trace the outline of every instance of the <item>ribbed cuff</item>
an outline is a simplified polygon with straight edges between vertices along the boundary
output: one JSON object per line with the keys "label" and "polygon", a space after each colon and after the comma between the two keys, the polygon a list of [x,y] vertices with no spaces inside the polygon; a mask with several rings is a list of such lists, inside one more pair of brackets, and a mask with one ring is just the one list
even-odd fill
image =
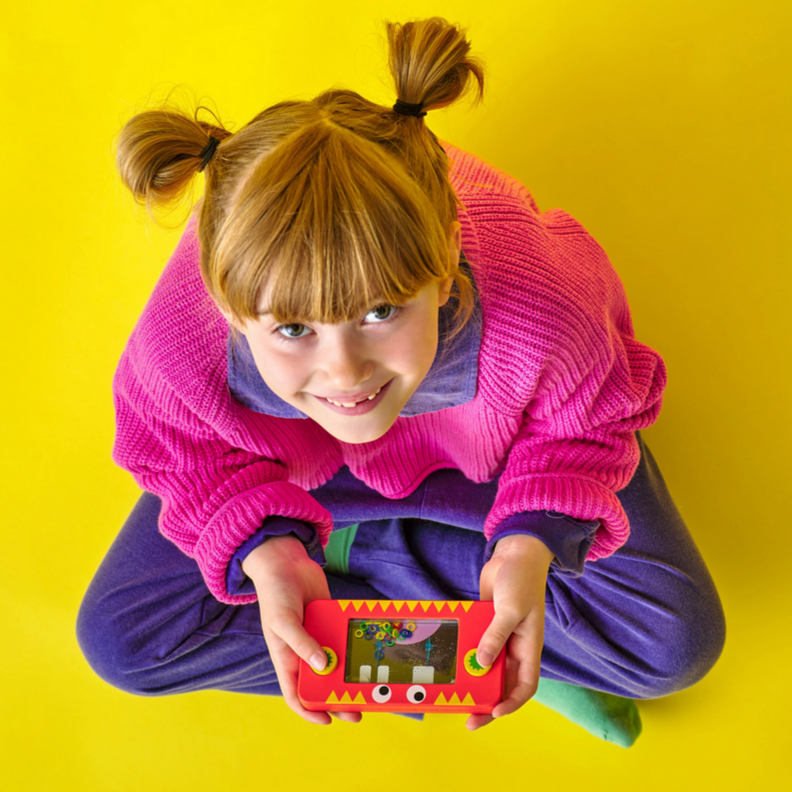
{"label": "ribbed cuff", "polygon": [[522,512],[531,512],[534,508],[545,509],[552,504],[556,513],[579,515],[581,520],[589,513],[591,520],[598,519],[600,524],[590,548],[588,559],[593,560],[610,555],[627,541],[629,534],[629,520],[616,494],[595,480],[584,476],[570,475],[538,474],[513,479],[505,484],[501,478],[495,503],[489,513],[484,525],[485,536],[490,537],[499,524],[515,514],[514,509],[516,503]]}
{"label": "ribbed cuff", "polygon": [[485,564],[492,556],[497,541],[511,535],[518,534],[532,535],[540,539],[555,555],[550,567],[565,576],[579,577],[583,574],[585,561],[597,530],[600,525],[599,520],[581,521],[555,511],[531,511],[512,515],[498,525],[485,546],[484,557]]}

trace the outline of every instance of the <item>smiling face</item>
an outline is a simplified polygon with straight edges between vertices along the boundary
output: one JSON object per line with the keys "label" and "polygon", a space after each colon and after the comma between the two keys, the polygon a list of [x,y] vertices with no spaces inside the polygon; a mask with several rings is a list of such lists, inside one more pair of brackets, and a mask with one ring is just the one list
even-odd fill
{"label": "smiling face", "polygon": [[[274,394],[315,421],[334,437],[346,443],[358,444],[374,441],[387,432],[431,368],[438,346],[438,310],[449,298],[453,277],[424,288],[412,299],[398,306],[386,303],[374,304],[368,312],[354,321],[337,324],[277,324],[268,312],[268,289],[260,300],[261,315],[258,320],[236,328],[245,335],[261,377]],[[455,223],[448,253],[458,263],[461,243],[459,224]]]}

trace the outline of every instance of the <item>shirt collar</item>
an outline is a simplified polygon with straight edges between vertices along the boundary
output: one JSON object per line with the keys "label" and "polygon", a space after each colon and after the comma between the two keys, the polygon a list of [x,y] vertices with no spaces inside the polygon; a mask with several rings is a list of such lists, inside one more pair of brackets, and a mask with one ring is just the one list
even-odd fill
{"label": "shirt collar", "polygon": [[[463,253],[460,257],[460,268],[467,274],[474,288],[475,304],[473,314],[460,333],[449,343],[446,339],[453,311],[450,301],[440,308],[438,316],[438,349],[430,370],[398,415],[410,417],[468,403],[475,397],[478,369],[478,356],[481,340],[481,308],[478,289],[469,263]],[[229,390],[236,400],[252,411],[282,418],[307,418],[308,416],[273,393],[259,374],[246,338],[239,333],[237,340],[229,332],[227,352]]]}

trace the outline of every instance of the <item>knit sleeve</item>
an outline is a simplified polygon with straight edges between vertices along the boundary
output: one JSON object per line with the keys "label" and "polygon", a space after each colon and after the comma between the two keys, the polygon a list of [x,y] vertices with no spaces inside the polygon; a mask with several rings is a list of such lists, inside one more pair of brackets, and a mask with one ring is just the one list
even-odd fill
{"label": "knit sleeve", "polygon": [[627,541],[630,524],[616,493],[628,485],[641,459],[635,431],[652,425],[660,413],[667,372],[660,354],[635,339],[624,289],[601,248],[588,237],[578,252],[586,267],[570,265],[565,270],[574,272],[563,293],[573,295],[552,305],[552,327],[536,388],[526,406],[503,471],[494,504],[484,526],[488,539],[502,521],[517,513],[542,509],[552,510],[582,521],[596,520],[600,522],[586,560],[607,557]]}
{"label": "knit sleeve", "polygon": [[211,593],[222,603],[243,604],[257,600],[255,594],[230,595],[226,587],[226,572],[235,552],[248,538],[259,530],[267,516],[277,515],[303,521],[316,527],[322,544],[326,543],[332,529],[332,518],[329,512],[302,488],[289,481],[287,470],[282,463],[233,446],[205,423],[199,420],[165,383],[139,376],[128,348],[122,357],[114,379],[114,400],[117,426],[113,457],[117,464],[132,473],[139,486],[159,496],[163,503],[159,519],[160,532],[196,561]]}

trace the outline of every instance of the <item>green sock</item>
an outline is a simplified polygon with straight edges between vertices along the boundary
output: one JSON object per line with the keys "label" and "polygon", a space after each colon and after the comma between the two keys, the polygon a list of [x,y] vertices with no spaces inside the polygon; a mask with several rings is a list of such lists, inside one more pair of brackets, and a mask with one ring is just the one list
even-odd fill
{"label": "green sock", "polygon": [[325,572],[347,574],[350,549],[354,540],[359,524],[355,524],[346,528],[338,530],[332,532],[328,543],[324,550],[327,563],[325,567]]}
{"label": "green sock", "polygon": [[614,743],[625,748],[631,747],[640,735],[642,726],[637,706],[633,700],[615,695],[545,678],[540,678],[537,691],[533,699],[547,707],[554,710],[600,739]]}

